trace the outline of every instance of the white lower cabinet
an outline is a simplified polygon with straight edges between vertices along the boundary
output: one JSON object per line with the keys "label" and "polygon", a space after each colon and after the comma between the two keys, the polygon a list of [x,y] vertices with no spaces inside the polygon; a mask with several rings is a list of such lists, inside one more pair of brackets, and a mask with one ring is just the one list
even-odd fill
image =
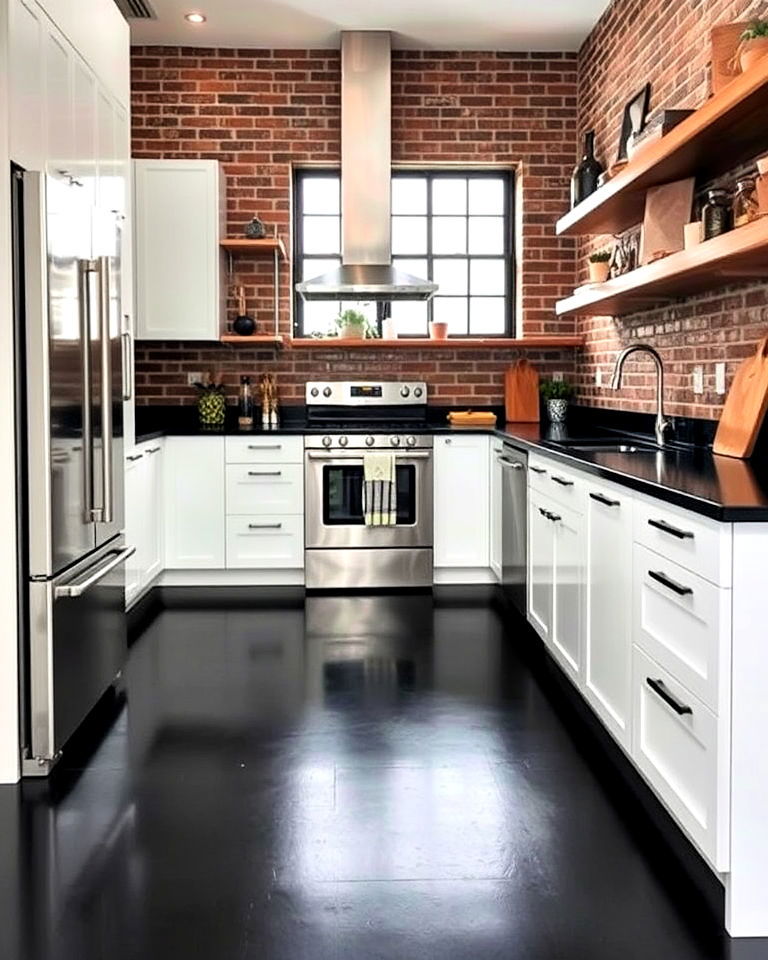
{"label": "white lower cabinet", "polygon": [[436,436],[434,444],[434,565],[438,568],[478,568],[488,570],[490,561],[489,435],[480,434],[465,434],[448,436]]}
{"label": "white lower cabinet", "polygon": [[530,488],[529,493],[529,517],[528,521],[529,539],[528,562],[528,616],[531,624],[545,643],[549,643],[552,624],[553,573],[554,567],[554,528],[549,518],[548,501]]}
{"label": "white lower cabinet", "polygon": [[490,567],[498,583],[502,581],[502,475],[503,469],[500,459],[503,452],[503,445],[501,441],[496,439],[491,439],[489,468],[490,474],[490,537],[489,541],[490,557]]}
{"label": "white lower cabinet", "polygon": [[126,563],[126,607],[131,606],[151,585],[163,570],[163,474],[164,442],[160,438],[137,446],[125,457],[125,525],[127,545],[135,547],[135,552]]}
{"label": "white lower cabinet", "polygon": [[296,515],[277,518],[256,516],[227,516],[227,569],[296,569],[304,566],[303,516]]}
{"label": "white lower cabinet", "polygon": [[223,569],[225,565],[225,484],[224,437],[170,437],[166,439],[165,502],[165,564],[168,569]]}

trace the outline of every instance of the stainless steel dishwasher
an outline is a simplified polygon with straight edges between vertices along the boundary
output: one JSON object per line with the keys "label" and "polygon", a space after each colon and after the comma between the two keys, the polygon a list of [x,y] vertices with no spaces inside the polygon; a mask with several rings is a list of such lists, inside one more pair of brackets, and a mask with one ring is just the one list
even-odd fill
{"label": "stainless steel dishwasher", "polygon": [[502,588],[508,601],[525,617],[527,609],[527,468],[528,458],[526,452],[504,442],[499,459],[502,470]]}

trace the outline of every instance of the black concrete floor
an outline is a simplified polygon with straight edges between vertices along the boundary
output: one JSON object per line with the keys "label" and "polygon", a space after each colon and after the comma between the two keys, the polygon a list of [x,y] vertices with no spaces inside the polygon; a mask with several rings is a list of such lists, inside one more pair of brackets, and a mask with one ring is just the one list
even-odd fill
{"label": "black concrete floor", "polygon": [[688,885],[650,829],[586,746],[589,735],[537,666],[522,622],[500,616],[490,604],[434,603],[428,594],[371,598],[316,598],[280,608],[236,606],[163,611],[133,647],[126,673],[127,701],[87,763],[68,757],[50,783],[0,788],[0,957],[4,960],[368,960],[488,960],[492,958],[608,960],[719,960],[726,957],[768,957],[759,942],[734,950],[693,885]]}

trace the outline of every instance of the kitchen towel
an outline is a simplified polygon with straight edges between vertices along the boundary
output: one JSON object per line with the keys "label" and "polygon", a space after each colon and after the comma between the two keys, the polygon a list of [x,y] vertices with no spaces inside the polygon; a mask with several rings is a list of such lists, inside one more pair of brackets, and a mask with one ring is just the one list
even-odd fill
{"label": "kitchen towel", "polygon": [[365,525],[370,526],[391,526],[396,524],[397,519],[396,496],[396,475],[395,456],[391,453],[366,453],[364,459],[363,506]]}

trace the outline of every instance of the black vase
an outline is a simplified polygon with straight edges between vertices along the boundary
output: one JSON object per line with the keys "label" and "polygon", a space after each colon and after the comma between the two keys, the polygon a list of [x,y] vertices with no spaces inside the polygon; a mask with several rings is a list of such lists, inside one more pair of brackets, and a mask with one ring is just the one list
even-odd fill
{"label": "black vase", "polygon": [[604,171],[603,167],[594,157],[594,132],[585,132],[584,147],[584,154],[580,162],[574,170],[571,180],[571,207],[575,207],[597,190],[599,177]]}
{"label": "black vase", "polygon": [[252,336],[255,330],[255,321],[250,317],[246,315],[239,315],[233,323],[233,331],[239,336]]}

